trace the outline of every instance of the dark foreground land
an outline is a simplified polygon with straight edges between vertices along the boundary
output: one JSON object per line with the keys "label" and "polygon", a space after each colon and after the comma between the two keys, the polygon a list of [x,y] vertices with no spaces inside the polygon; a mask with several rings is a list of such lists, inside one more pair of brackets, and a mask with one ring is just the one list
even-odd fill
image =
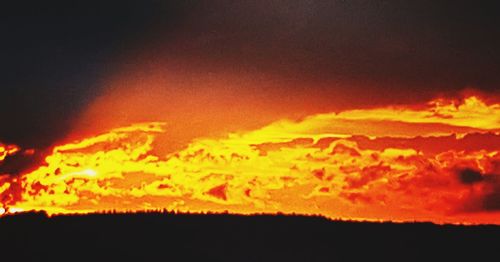
{"label": "dark foreground land", "polygon": [[479,261],[484,258],[490,261],[498,261],[500,254],[500,226],[442,226],[429,223],[410,223],[404,224],[330,221],[319,217],[287,216],[183,215],[156,213],[128,214],[100,214],[80,216],[58,216],[49,218],[42,213],[28,213],[0,218],[0,261],[120,261],[124,260],[143,261],[348,261],[357,260],[424,261],[431,260],[451,261],[455,259],[462,261]]}

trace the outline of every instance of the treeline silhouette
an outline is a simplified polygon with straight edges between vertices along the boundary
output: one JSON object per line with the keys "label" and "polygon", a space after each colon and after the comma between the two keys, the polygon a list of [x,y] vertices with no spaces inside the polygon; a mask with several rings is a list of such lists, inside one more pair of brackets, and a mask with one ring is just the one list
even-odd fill
{"label": "treeline silhouette", "polygon": [[481,259],[498,259],[498,243],[500,243],[500,226],[490,225],[471,226],[455,225],[438,225],[430,223],[410,223],[334,221],[317,216],[264,215],[251,216],[223,214],[179,214],[163,211],[143,211],[145,212],[122,213],[111,212],[92,214],[48,217],[44,212],[31,212],[5,216],[0,219],[0,260],[10,257],[18,261],[100,261],[105,260],[114,261],[127,260],[150,261],[345,261],[375,259],[399,261],[420,261],[430,259],[441,259],[448,261],[455,259],[477,261]]}

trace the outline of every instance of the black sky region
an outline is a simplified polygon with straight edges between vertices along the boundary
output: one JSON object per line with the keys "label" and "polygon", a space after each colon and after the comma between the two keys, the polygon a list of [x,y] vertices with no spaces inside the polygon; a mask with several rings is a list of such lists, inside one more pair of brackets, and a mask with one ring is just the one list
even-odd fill
{"label": "black sky region", "polygon": [[429,95],[441,92],[455,92],[467,87],[473,87],[489,94],[498,94],[500,59],[500,10],[494,1],[281,1],[274,0],[264,1],[100,1],[89,0],[85,1],[13,1],[0,5],[0,141],[19,144],[25,147],[46,147],[67,132],[78,114],[99,92],[104,79],[133,58],[145,52],[160,57],[173,57],[201,67],[237,70],[249,73],[264,72],[268,75],[301,82],[328,83],[334,81],[356,81],[371,86],[384,96],[394,93],[424,94]]}

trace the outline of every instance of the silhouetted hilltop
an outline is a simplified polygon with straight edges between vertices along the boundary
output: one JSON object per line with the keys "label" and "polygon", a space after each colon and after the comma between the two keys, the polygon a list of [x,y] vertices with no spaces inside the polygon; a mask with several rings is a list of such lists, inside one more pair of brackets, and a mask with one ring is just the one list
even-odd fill
{"label": "silhouetted hilltop", "polygon": [[156,212],[147,212],[124,214],[97,214],[47,217],[43,212],[28,212],[0,218],[0,240],[3,256],[12,255],[20,261],[37,261],[56,260],[67,261],[80,260],[89,261],[104,260],[117,261],[124,259],[143,261],[178,261],[182,260],[197,261],[336,261],[378,259],[408,261],[421,261],[425,259],[469,259],[476,261],[481,258],[498,257],[498,244],[500,240],[500,226],[488,225],[481,226],[437,225],[430,223],[384,223],[333,221],[321,217],[311,216],[260,215],[252,216],[221,214],[179,214]]}

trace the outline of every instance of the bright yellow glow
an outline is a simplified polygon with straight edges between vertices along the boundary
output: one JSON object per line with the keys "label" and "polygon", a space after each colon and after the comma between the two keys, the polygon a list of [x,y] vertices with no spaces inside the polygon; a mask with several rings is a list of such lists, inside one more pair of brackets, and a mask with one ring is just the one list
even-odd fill
{"label": "bright yellow glow", "polygon": [[[398,108],[365,109],[311,116],[299,122],[283,120],[251,132],[229,134],[224,138],[195,140],[184,149],[169,155],[154,154],[155,136],[168,131],[162,122],[139,123],[54,148],[53,153],[45,158],[46,164],[22,176],[20,198],[5,204],[9,212],[16,210],[45,210],[51,213],[84,213],[92,211],[162,209],[184,212],[218,212],[227,211],[244,214],[281,212],[286,213],[319,214],[332,218],[405,221],[421,220],[458,223],[500,223],[499,211],[488,209],[487,200],[497,189],[498,185],[483,177],[471,183],[460,181],[460,171],[469,168],[485,174],[498,174],[495,164],[500,160],[499,148],[490,143],[500,140],[500,108],[499,104],[487,105],[476,97],[470,97],[460,104],[451,101],[435,100],[424,109]],[[7,195],[11,185],[5,182],[0,188],[0,195]]]}
{"label": "bright yellow glow", "polygon": [[12,155],[16,153],[20,150],[19,147],[18,147],[14,145],[3,145],[1,142],[0,144],[0,162],[4,160],[7,156]]}

